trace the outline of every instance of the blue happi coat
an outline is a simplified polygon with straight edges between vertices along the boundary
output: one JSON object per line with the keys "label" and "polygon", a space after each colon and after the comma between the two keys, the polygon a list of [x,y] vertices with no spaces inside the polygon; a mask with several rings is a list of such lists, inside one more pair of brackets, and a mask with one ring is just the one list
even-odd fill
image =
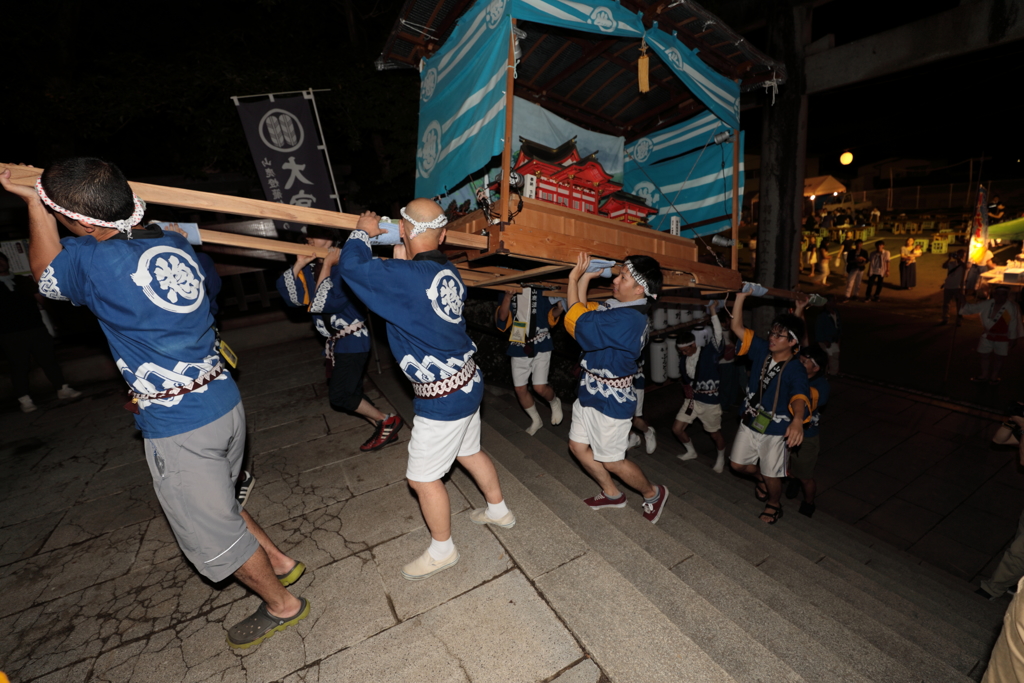
{"label": "blue happi coat", "polygon": [[[466,296],[466,288],[455,266],[439,251],[421,253],[411,260],[383,260],[372,257],[368,234],[357,229],[351,234],[342,251],[340,264],[344,280],[369,309],[386,320],[390,347],[403,372],[412,382],[423,383],[445,379],[459,372],[477,351],[466,331],[466,324],[462,314]],[[417,415],[436,420],[452,421],[471,415],[479,408],[483,394],[482,374],[478,370],[470,383],[450,395],[438,398],[414,398],[414,409]]]}
{"label": "blue happi coat", "polygon": [[753,330],[747,329],[736,355],[750,354],[751,366],[743,410],[744,414],[753,415],[760,409],[771,413],[775,399],[776,389],[780,382],[778,403],[773,417],[764,434],[775,436],[785,435],[790,424],[793,408],[797,401],[805,402],[804,419],[805,423],[810,421],[811,404],[808,377],[805,369],[798,359],[794,358],[786,365],[784,370],[776,374],[762,393],[760,389],[761,374],[765,361],[770,355],[768,341],[754,335]]}
{"label": "blue happi coat", "polygon": [[[330,338],[333,334],[328,325],[337,331],[364,319],[351,299],[351,291],[341,278],[341,265],[335,265],[328,276],[317,287],[312,264],[308,264],[296,276],[290,267],[277,280],[277,289],[287,304],[293,307],[305,307],[312,315],[317,330],[326,338]],[[334,353],[361,353],[370,351],[369,329],[365,326],[337,340],[334,347]]]}
{"label": "blue happi coat", "polygon": [[631,419],[635,410],[637,398],[636,389],[632,384],[623,388],[611,387],[597,377],[618,378],[632,376],[639,372],[639,359],[648,336],[647,299],[625,303],[611,299],[604,303],[575,304],[566,315],[565,327],[583,349],[578,397],[582,406],[594,408],[603,414],[616,419]]}
{"label": "blue happi coat", "polygon": [[[163,232],[157,227],[134,231],[132,241],[119,236],[100,242],[90,236],[61,239],[62,250],[45,270],[39,281],[39,291],[46,297],[88,307],[97,316],[121,375],[137,393],[152,394],[189,383],[219,363],[209,303],[204,286],[205,275],[188,240],[174,232]],[[239,390],[226,370],[217,379],[191,393],[153,401],[139,400],[136,424],[146,438],[164,438],[197,429],[227,414],[240,400]]]}
{"label": "blue happi coat", "polygon": [[[554,314],[554,310],[561,301],[557,298],[543,296],[542,292],[538,290],[533,290],[533,294],[536,298],[536,310],[534,320],[534,353],[553,351],[553,341],[550,334],[550,329],[556,325],[560,316]],[[518,296],[512,296],[509,315],[503,320],[496,320],[496,327],[502,331],[510,331],[517,316]],[[510,340],[507,349],[507,355],[511,357],[526,357],[524,344]]]}

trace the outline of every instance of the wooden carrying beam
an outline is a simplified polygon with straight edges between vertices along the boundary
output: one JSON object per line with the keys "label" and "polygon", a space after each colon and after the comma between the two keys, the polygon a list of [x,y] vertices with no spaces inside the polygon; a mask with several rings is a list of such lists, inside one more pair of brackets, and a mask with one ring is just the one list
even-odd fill
{"label": "wooden carrying beam", "polygon": [[[346,230],[354,230],[359,217],[355,215],[266,201],[135,182],[129,182],[130,186],[137,195],[148,203],[244,216],[279,220]],[[452,246],[470,249],[486,249],[488,241],[485,236],[454,232],[449,232],[446,243]],[[0,163],[0,167],[10,169],[14,183],[33,187],[43,169]]]}

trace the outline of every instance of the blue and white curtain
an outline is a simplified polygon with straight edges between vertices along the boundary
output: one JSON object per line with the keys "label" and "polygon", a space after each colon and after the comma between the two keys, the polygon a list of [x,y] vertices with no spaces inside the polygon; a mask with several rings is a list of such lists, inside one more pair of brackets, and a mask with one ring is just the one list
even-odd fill
{"label": "blue and white curtain", "polygon": [[[644,198],[651,207],[660,211],[648,219],[653,228],[663,231],[669,231],[672,216],[681,216],[681,236],[688,237],[718,233],[731,227],[733,173],[733,142],[711,145],[659,164],[626,170],[623,190]],[[739,198],[742,202],[743,190],[743,133],[740,134]],[[695,228],[687,226],[699,223],[705,223]]]}
{"label": "blue and white curtain", "polygon": [[648,166],[702,147],[712,142],[716,134],[728,130],[728,126],[709,110],[676,125],[654,132],[627,145],[625,149],[626,155],[623,168],[627,173],[636,170],[641,166]]}

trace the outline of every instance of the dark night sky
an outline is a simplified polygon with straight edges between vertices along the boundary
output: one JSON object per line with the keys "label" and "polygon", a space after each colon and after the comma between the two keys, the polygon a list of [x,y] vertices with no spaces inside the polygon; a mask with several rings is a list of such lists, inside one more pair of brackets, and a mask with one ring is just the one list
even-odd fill
{"label": "dark night sky", "polygon": [[[195,178],[212,171],[238,171],[256,178],[230,96],[314,87],[333,89],[317,97],[334,165],[349,165],[359,179],[358,202],[371,205],[411,193],[415,146],[418,79],[414,71],[375,72],[373,65],[403,0],[275,0],[204,2],[189,0],[145,7],[153,16],[142,17],[138,3],[53,0],[37,3],[15,3],[4,11],[9,32],[7,55],[16,55],[0,85],[6,113],[0,159],[41,165],[68,154],[92,154],[116,161],[132,178],[183,174]],[[856,164],[904,155],[952,163],[985,154],[987,169],[996,177],[1023,176],[1015,159],[1024,155],[1022,135],[1017,129],[1014,86],[1024,64],[1024,41],[810,97],[808,154],[821,156],[821,172],[843,173],[837,157],[845,148],[855,152]],[[815,9],[813,37],[835,32],[838,45],[957,5],[959,0],[933,0],[929,3],[870,0],[834,0]],[[760,114],[745,110],[744,125],[753,143],[759,136]],[[763,30],[748,32],[752,44],[763,44]],[[708,8],[729,7],[731,0],[711,1]]]}

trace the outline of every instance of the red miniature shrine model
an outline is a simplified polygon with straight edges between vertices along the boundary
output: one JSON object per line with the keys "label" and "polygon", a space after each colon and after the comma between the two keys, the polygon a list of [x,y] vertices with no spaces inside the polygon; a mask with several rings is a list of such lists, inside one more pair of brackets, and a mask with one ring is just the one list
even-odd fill
{"label": "red miniature shrine model", "polygon": [[648,227],[647,216],[658,213],[658,209],[649,207],[643,198],[620,190],[610,195],[601,207],[600,212],[612,219]]}
{"label": "red miniature shrine model", "polygon": [[[521,146],[512,169],[525,177],[536,176],[536,199],[592,214],[599,214],[600,199],[621,189],[621,185],[613,182],[597,158],[597,153],[581,158],[576,146],[575,137],[556,148],[550,148],[520,137]],[[498,190],[496,182],[492,189]]]}

